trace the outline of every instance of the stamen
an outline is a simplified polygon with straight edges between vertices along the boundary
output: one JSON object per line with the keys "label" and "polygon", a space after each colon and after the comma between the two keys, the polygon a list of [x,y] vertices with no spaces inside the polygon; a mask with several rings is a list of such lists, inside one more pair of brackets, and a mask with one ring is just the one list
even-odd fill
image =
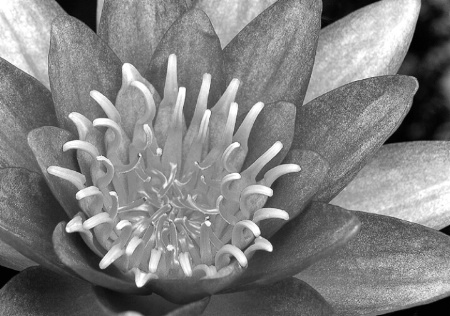
{"label": "stamen", "polygon": [[82,174],[73,170],[56,166],[50,166],[47,168],[47,172],[52,175],[68,181],[77,187],[78,190],[81,190],[85,188],[84,184],[86,183],[86,177]]}
{"label": "stamen", "polygon": [[91,98],[93,98],[100,106],[103,110],[107,116],[108,118],[117,123],[120,124],[121,120],[120,114],[119,113],[116,108],[108,98],[101,93],[93,89],[90,93]]}
{"label": "stamen", "polygon": [[255,223],[258,223],[263,220],[268,219],[281,219],[286,221],[289,220],[289,215],[286,211],[275,208],[261,208],[254,213],[252,221]]}
{"label": "stamen", "polygon": [[210,221],[206,221],[201,225],[200,240],[200,254],[202,262],[203,263],[209,265],[213,262],[210,238],[211,223]]}
{"label": "stamen", "polygon": [[189,253],[185,252],[183,252],[179,254],[179,259],[181,267],[184,273],[187,277],[191,277],[192,275],[192,269],[189,257]]}
{"label": "stamen", "polygon": [[92,128],[92,122],[82,114],[75,112],[73,112],[68,115],[69,119],[73,122],[77,129],[79,137],[80,140],[85,141],[90,129]]}
{"label": "stamen", "polygon": [[151,255],[148,268],[149,270],[149,272],[154,273],[156,272],[161,258],[162,252],[161,250],[157,249],[152,249],[151,251]]}
{"label": "stamen", "polygon": [[104,118],[98,118],[93,121],[93,126],[96,127],[106,127],[112,130],[114,134],[114,138],[110,144],[107,145],[109,145],[108,152],[117,152],[122,142],[122,134],[120,126],[115,122],[113,120]]}
{"label": "stamen", "polygon": [[264,103],[258,102],[253,106],[247,114],[244,120],[235,134],[232,140],[241,144],[243,150],[248,151],[248,140],[250,133],[257,118],[260,113],[264,107]]}
{"label": "stamen", "polygon": [[255,251],[261,250],[269,252],[273,252],[273,247],[271,243],[266,239],[262,237],[257,237],[254,242],[255,243],[251,245],[244,251],[244,255],[248,258],[252,256]]}
{"label": "stamen", "polygon": [[108,213],[104,212],[102,212],[86,220],[83,224],[83,228],[87,230],[91,229],[99,225],[106,223],[112,223],[112,219],[110,218]]}
{"label": "stamen", "polygon": [[271,186],[275,180],[282,176],[287,174],[296,172],[300,172],[301,170],[300,166],[296,164],[284,164],[275,167],[266,172],[264,176],[263,183],[267,186]]}
{"label": "stamen", "polygon": [[253,235],[255,237],[259,237],[261,233],[260,229],[259,228],[253,221],[248,220],[244,220],[239,222],[234,226],[232,233],[232,244],[240,249],[242,249],[247,246],[247,245],[249,241],[245,240],[244,239],[244,230],[246,229],[250,231]]}
{"label": "stamen", "polygon": [[144,99],[144,103],[146,107],[144,115],[136,121],[136,125],[141,125],[147,122],[152,122],[154,118],[156,113],[156,109],[153,97],[146,85],[141,82],[137,81],[133,81],[130,85],[138,89],[141,93]]}
{"label": "stamen", "polygon": [[256,203],[252,203],[252,205],[249,205],[248,201],[251,196],[256,195],[262,195],[267,197],[271,197],[273,195],[273,191],[271,188],[261,185],[250,185],[243,190],[241,194],[240,201],[239,200],[240,209],[246,218],[249,218],[251,215],[251,213],[255,207],[258,208],[260,207]]}
{"label": "stamen", "polygon": [[118,243],[111,248],[101,260],[99,264],[100,269],[105,269],[124,254],[124,251]]}
{"label": "stamen", "polygon": [[65,152],[72,149],[81,150],[87,153],[94,159],[96,159],[96,157],[100,155],[96,147],[90,143],[85,141],[78,140],[75,140],[67,142],[63,145],[63,152]]}
{"label": "stamen", "polygon": [[230,257],[232,256],[235,257],[238,262],[241,266],[241,267],[246,268],[248,264],[248,260],[244,254],[240,249],[235,246],[228,244],[227,244],[218,251],[215,258],[215,266],[218,271],[223,268],[227,266],[230,262],[231,261]]}
{"label": "stamen", "polygon": [[144,286],[149,280],[158,278],[155,274],[151,273],[146,273],[141,270],[137,268],[133,268],[132,270],[135,275],[135,283],[138,288],[140,288]]}
{"label": "stamen", "polygon": [[97,178],[95,185],[100,188],[106,188],[111,182],[114,176],[114,167],[110,160],[103,156],[99,156],[95,158],[97,161],[102,163],[105,167],[106,168],[106,172],[104,176],[102,177]]}
{"label": "stamen", "polygon": [[271,147],[250,166],[244,171],[250,178],[254,179],[267,163],[271,160],[282,150],[283,146],[281,142],[277,141]]}

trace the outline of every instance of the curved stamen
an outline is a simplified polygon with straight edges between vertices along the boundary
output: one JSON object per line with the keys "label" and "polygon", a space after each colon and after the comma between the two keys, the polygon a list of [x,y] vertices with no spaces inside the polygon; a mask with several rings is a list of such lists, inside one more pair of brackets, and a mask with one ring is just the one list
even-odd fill
{"label": "curved stamen", "polygon": [[95,90],[91,90],[90,93],[91,98],[95,100],[100,106],[107,116],[108,118],[117,123],[120,124],[121,120],[120,114],[119,113],[116,108],[108,98],[101,93]]}
{"label": "curved stamen", "polygon": [[215,258],[215,265],[218,271],[219,270],[223,268],[229,264],[231,260],[230,257],[233,256],[243,268],[247,268],[248,262],[247,258],[241,250],[235,246],[228,244],[227,244],[218,251]]}
{"label": "curved stamen", "polygon": [[68,181],[77,187],[78,190],[81,190],[85,188],[84,184],[86,183],[86,177],[82,174],[73,170],[56,166],[51,166],[47,168],[47,172],[52,175]]}

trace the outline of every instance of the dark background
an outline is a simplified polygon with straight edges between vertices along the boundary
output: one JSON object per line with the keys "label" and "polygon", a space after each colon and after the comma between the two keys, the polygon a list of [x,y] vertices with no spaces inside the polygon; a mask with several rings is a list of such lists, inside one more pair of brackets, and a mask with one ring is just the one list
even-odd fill
{"label": "dark background", "polygon": [[[450,0],[423,0],[419,19],[410,50],[399,72],[403,74],[415,76],[419,80],[420,87],[415,97],[413,106],[403,123],[387,142],[396,142],[422,140],[450,140]],[[353,11],[358,8],[374,2],[373,0],[324,0],[323,27]],[[69,14],[78,18],[88,24],[91,28],[95,28],[95,20],[96,0],[56,0]],[[450,308],[450,299],[445,299],[435,303],[394,313],[388,314],[394,316],[411,316],[448,315]],[[0,287],[12,277],[17,272],[4,268],[0,268]],[[450,235],[450,226],[441,231]]]}

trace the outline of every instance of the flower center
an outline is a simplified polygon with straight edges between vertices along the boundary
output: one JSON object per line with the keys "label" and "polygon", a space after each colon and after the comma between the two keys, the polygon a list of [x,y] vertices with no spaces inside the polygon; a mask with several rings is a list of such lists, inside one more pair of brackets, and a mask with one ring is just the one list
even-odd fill
{"label": "flower center", "polygon": [[[55,166],[48,167],[48,172],[73,183],[79,190],[76,196],[82,210],[66,225],[66,232],[79,232],[88,246],[102,258],[99,265],[102,270],[113,264],[125,273],[133,276],[138,287],[144,286],[150,279],[159,278],[210,277],[229,264],[233,258],[244,268],[248,266],[248,259],[257,250],[273,251],[269,241],[260,236],[259,221],[271,218],[288,220],[288,213],[279,209],[262,207],[273,192],[270,187],[277,178],[288,173],[300,171],[300,166],[292,164],[280,165],[266,172],[262,180],[256,180],[258,174],[268,162],[280,152],[282,144],[277,142],[247,168],[241,172],[248,150],[248,138],[253,125],[264,104],[255,104],[234,134],[238,106],[234,101],[239,84],[237,79],[232,80],[222,97],[211,110],[206,108],[211,79],[209,74],[204,75],[194,114],[190,126],[186,128],[183,113],[186,88],[178,88],[176,56],[170,55],[168,65],[164,96],[158,107],[154,104],[159,98],[153,87],[129,64],[123,65],[123,83],[116,100],[116,107],[98,91],[92,91],[91,96],[101,107],[108,117],[91,121],[79,113],[71,113],[69,117],[77,127],[79,139],[65,143],[62,150],[76,149],[82,173]],[[122,114],[127,107],[137,110],[131,116],[132,122]]]}

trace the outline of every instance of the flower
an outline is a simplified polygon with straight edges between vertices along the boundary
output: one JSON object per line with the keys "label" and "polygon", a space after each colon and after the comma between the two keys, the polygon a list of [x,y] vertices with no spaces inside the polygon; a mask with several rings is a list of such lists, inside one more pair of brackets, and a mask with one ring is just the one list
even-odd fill
{"label": "flower", "polygon": [[[2,264],[18,269],[38,264],[43,267],[25,269],[2,289],[0,301],[8,314],[117,314],[129,310],[150,314],[264,314],[283,313],[317,315],[336,313],[344,315],[372,314],[405,308],[448,295],[450,238],[430,228],[386,216],[347,210],[328,203],[345,204],[351,209],[381,204],[389,215],[417,207],[417,193],[441,204],[446,182],[428,162],[449,163],[445,143],[403,144],[379,148],[406,115],[418,84],[413,78],[395,75],[410,42],[420,4],[419,0],[385,0],[364,8],[320,31],[321,2],[310,0],[279,0],[246,25],[233,24],[233,32],[243,29],[224,49],[206,14],[197,8],[205,9],[220,35],[230,23],[223,15],[240,22],[240,1],[215,2],[197,1],[188,4],[178,1],[105,1],[98,32],[101,39],[50,1],[17,1],[4,7],[5,25],[15,32],[4,32],[6,39],[0,54],[40,80],[43,84],[4,60],[0,61],[2,126],[0,231]],[[381,191],[373,179],[380,172],[389,174],[389,192]],[[250,12],[260,12],[273,1],[256,1]],[[443,225],[428,217],[416,216],[416,222]],[[17,8],[25,9],[26,18],[16,20]],[[244,126],[233,135],[235,119]],[[182,143],[183,125],[182,107],[187,130]],[[204,151],[207,133],[212,147]],[[398,195],[408,208],[395,204]],[[356,176],[374,154],[376,158]],[[48,78],[45,68],[48,53]],[[221,131],[227,142],[221,142]]]}

